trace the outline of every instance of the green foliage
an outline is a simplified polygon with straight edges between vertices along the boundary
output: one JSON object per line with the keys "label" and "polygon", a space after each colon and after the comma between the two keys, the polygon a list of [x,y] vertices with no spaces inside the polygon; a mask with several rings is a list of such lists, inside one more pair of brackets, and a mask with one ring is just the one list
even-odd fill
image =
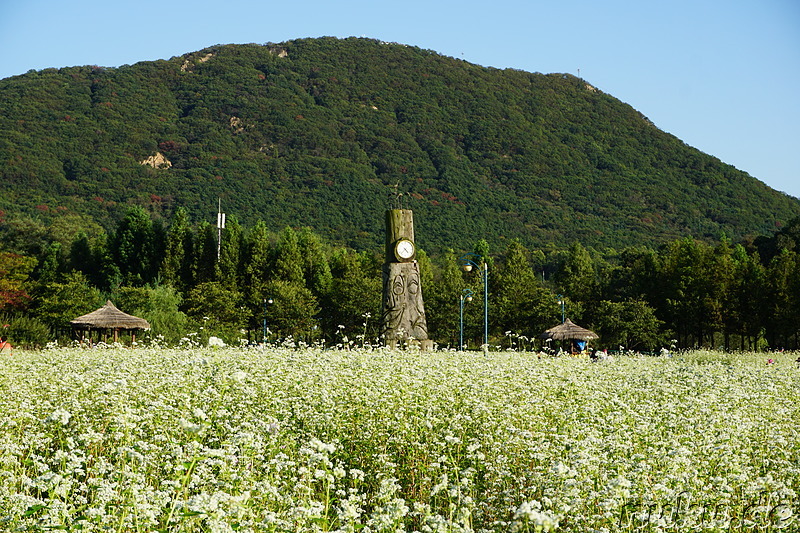
{"label": "green foliage", "polygon": [[575,300],[584,301],[592,297],[596,288],[596,272],[592,257],[589,253],[578,241],[571,245],[563,263],[555,275],[553,280],[564,295]]}
{"label": "green foliage", "polygon": [[331,288],[323,302],[325,312],[320,316],[323,329],[330,338],[334,338],[341,328],[351,336],[364,330],[364,322],[370,330],[366,334],[373,336],[378,334],[380,320],[382,287],[380,274],[371,269],[365,256],[351,251],[338,250],[330,260],[332,276]]}
{"label": "green foliage", "polygon": [[[481,238],[498,250],[515,237],[528,248],[579,241],[586,247],[657,246],[689,234],[709,242],[724,233],[734,240],[783,228],[797,212],[798,200],[770,189],[750,176],[658,129],[636,110],[573,76],[486,68],[417,48],[363,39],[298,39],[281,44],[217,46],[165,61],[143,62],[114,69],[79,67],[46,70],[0,80],[0,176],[5,187],[0,206],[13,227],[0,227],[2,241],[27,247],[16,231],[28,221],[65,252],[80,229],[93,240],[101,224],[108,232],[132,206],[149,213],[157,225],[183,206],[192,220],[209,220],[209,198],[222,198],[226,208],[250,228],[262,219],[271,231],[308,226],[333,243],[364,250],[382,244],[380,220],[390,186],[397,184],[408,207],[415,209],[421,246],[435,254],[447,248],[466,250]],[[137,231],[120,228],[109,251],[132,261],[122,269],[123,281],[140,285],[151,282],[155,257],[138,257],[130,241]],[[155,168],[142,162],[159,153],[172,165]],[[777,247],[795,239],[787,230]]]}
{"label": "green foliage", "polygon": [[245,245],[246,247],[246,253],[242,267],[244,283],[248,296],[255,294],[258,299],[258,288],[268,276],[270,261],[270,236],[265,223],[259,221],[248,234]]}
{"label": "green foliage", "polygon": [[178,309],[182,302],[182,297],[173,287],[166,285],[158,285],[154,287],[120,287],[113,299],[117,308],[124,312],[147,320],[151,327],[148,333],[151,338],[160,337],[161,341],[170,345],[176,344],[188,332],[190,325],[187,316]]}
{"label": "green foliage", "polygon": [[664,323],[656,317],[654,309],[645,302],[637,300],[630,300],[619,302],[603,301],[599,302],[595,309],[590,310],[598,334],[601,334],[604,346],[615,348],[621,346],[629,350],[639,350],[652,351],[669,345],[668,331],[664,330]]}
{"label": "green foliage", "polygon": [[734,249],[733,255],[734,261],[734,283],[729,294],[729,304],[726,310],[728,318],[726,324],[730,332],[738,334],[741,338],[739,347],[742,351],[746,349],[746,341],[752,350],[756,345],[755,339],[760,335],[763,325],[763,319],[768,316],[766,305],[768,280],[765,268],[761,263],[757,254],[749,255],[743,246],[737,245]]}
{"label": "green foliage", "polygon": [[157,274],[159,265],[159,258],[163,257],[163,237],[153,223],[148,213],[142,207],[131,207],[118,226],[109,244],[109,250],[121,272],[125,285],[141,286],[154,280]]}
{"label": "green foliage", "polygon": [[[98,289],[139,310],[163,334],[175,339],[190,327],[179,306],[201,324],[232,339],[245,327],[252,340],[263,323],[263,300],[273,299],[268,323],[276,335],[337,338],[340,324],[350,337],[380,324],[382,217],[394,185],[404,206],[414,210],[419,256],[429,333],[442,344],[456,344],[460,295],[469,287],[479,300],[465,307],[467,335],[479,339],[482,327],[481,280],[458,270],[456,259],[467,250],[482,255],[489,265],[490,331],[495,341],[508,331],[529,337],[554,323],[559,314],[554,294],[564,294],[570,316],[605,332],[601,342],[652,345],[654,323],[677,337],[679,346],[797,347],[800,233],[799,201],[772,190],[745,174],[659,130],[637,111],[574,76],[485,68],[416,48],[369,40],[323,38],[264,45],[218,46],[176,58],[109,69],[86,67],[52,69],[0,80],[0,252],[25,258],[22,264],[7,268],[11,255],[0,256],[0,284],[5,309],[24,310],[30,292],[30,315],[64,332],[65,322],[102,304]],[[230,214],[220,242],[210,221],[218,197]],[[638,310],[645,325],[633,327],[625,317]],[[142,163],[157,155],[169,161],[159,168]]]}
{"label": "green foliage", "polygon": [[[449,248],[436,261],[432,261],[433,275],[430,283],[423,281],[423,294],[429,335],[433,336],[446,346],[459,346],[459,314],[460,298],[467,287],[458,258],[453,250]],[[471,330],[467,336],[468,338],[473,334],[478,335],[477,331]],[[467,324],[476,324],[473,320]]]}
{"label": "green foliage", "polygon": [[504,264],[491,281],[492,292],[495,296],[493,300],[492,313],[495,318],[494,323],[504,332],[508,331],[531,338],[535,337],[546,329],[553,326],[553,319],[558,315],[557,300],[554,294],[543,286],[532,268],[528,259],[528,250],[517,241],[512,241],[506,251]]}
{"label": "green foliage", "polygon": [[52,338],[50,328],[43,322],[37,318],[16,314],[18,315],[10,315],[0,316],[0,320],[3,328],[0,337],[4,340],[9,342],[14,346],[19,348],[36,349],[44,347]]}
{"label": "green foliage", "polygon": [[206,221],[201,222],[197,231],[197,238],[195,243],[193,276],[195,284],[200,284],[219,280],[218,247],[218,232],[217,228]]}
{"label": "green foliage", "polygon": [[219,269],[219,280],[229,288],[235,288],[241,286],[242,281],[241,276],[241,265],[244,243],[244,232],[235,214],[228,218],[225,231],[222,232],[222,240],[220,252]]}
{"label": "green foliage", "polygon": [[240,330],[246,326],[252,312],[245,307],[242,293],[237,290],[228,288],[220,282],[205,282],[199,284],[190,290],[187,296],[185,306],[187,315],[207,330],[207,334],[218,336],[230,343],[235,343],[241,336]]}
{"label": "green foliage", "polygon": [[[518,346],[530,346],[540,332],[556,324],[559,314],[557,293],[564,298],[568,316],[601,334],[600,345],[652,349],[674,337],[680,347],[710,346],[728,349],[797,348],[800,344],[800,301],[800,264],[796,253],[785,249],[765,265],[751,243],[733,245],[726,237],[714,245],[684,237],[656,250],[645,247],[597,251],[575,243],[567,250],[549,247],[531,252],[516,239],[494,257],[489,256],[489,326],[491,343],[519,340]],[[148,319],[153,327],[151,334],[174,344],[191,330],[199,332],[203,342],[212,334],[234,343],[241,338],[260,339],[265,317],[269,324],[271,340],[292,336],[308,341],[321,338],[336,343],[344,336],[372,341],[380,333],[381,256],[342,248],[334,249],[308,228],[275,235],[262,222],[246,233],[237,223],[230,235],[225,234],[219,260],[205,252],[214,246],[177,247],[190,252],[161,263],[163,271],[187,272],[205,256],[207,274],[221,279],[207,282],[192,274],[183,293],[170,284],[137,285],[114,283],[111,298],[123,311]],[[97,286],[108,286],[123,269],[106,250],[104,234],[90,238],[79,231],[67,256],[61,255],[58,241],[43,247],[38,263],[49,263],[47,269],[32,270],[38,259],[8,252],[0,254],[0,287],[24,291],[33,286],[30,313],[52,328],[55,336],[65,337],[70,319],[95,309],[102,302]],[[469,289],[477,301],[464,303],[464,332],[468,345],[480,341],[483,331],[483,277],[479,271],[463,272],[460,256],[453,251],[431,256],[419,249],[417,258],[421,273],[429,336],[443,346],[455,346],[459,337],[460,300]],[[200,242],[200,234],[213,246],[209,223],[191,227],[178,218],[172,223],[182,227],[180,242]],[[479,241],[476,249],[486,254],[490,248],[486,241]],[[144,258],[154,252],[143,248],[134,251]],[[129,219],[122,219],[119,226],[131,228]],[[265,311],[264,300],[273,300]],[[179,234],[170,227],[167,235]]]}
{"label": "green foliage", "polygon": [[61,266],[61,244],[57,242],[50,242],[44,249],[39,261],[37,262],[34,274],[35,278],[42,282],[54,282],[62,271]]}
{"label": "green foliage", "polygon": [[192,263],[190,259],[193,255],[193,243],[191,230],[186,209],[181,207],[177,209],[167,232],[164,255],[160,272],[162,282],[182,290],[186,290],[191,285],[193,278],[191,271]]}
{"label": "green foliage", "polygon": [[120,287],[112,298],[112,302],[116,308],[125,313],[143,318],[145,313],[150,309],[150,287]]}
{"label": "green foliage", "polygon": [[174,288],[164,285],[158,285],[148,289],[149,302],[147,308],[142,311],[141,317],[146,319],[151,325],[150,335],[154,337],[160,336],[167,344],[175,344],[187,333],[190,326],[188,318],[179,308],[182,302],[182,297]]}
{"label": "green foliage", "polygon": [[771,346],[784,346],[798,343],[798,324],[800,324],[800,256],[796,253],[784,249],[780,254],[773,258],[767,269],[767,275],[770,281],[767,287],[767,294],[768,310],[771,320],[765,324],[766,336]]}
{"label": "green foliage", "polygon": [[277,279],[267,283],[263,289],[265,296],[273,302],[267,305],[266,314],[268,327],[281,338],[290,336],[308,342],[315,340],[320,334],[315,317],[320,311],[317,300],[308,288],[283,280]]}
{"label": "green foliage", "polygon": [[320,237],[309,228],[303,228],[298,236],[298,244],[302,258],[301,263],[303,272],[302,276],[305,280],[307,286],[317,298],[324,296],[330,289],[333,278],[324,245]]}
{"label": "green foliage", "polygon": [[284,230],[276,246],[274,265],[272,272],[272,277],[297,285],[305,285],[303,262],[301,255],[297,233],[291,228],[286,227]]}
{"label": "green foliage", "polygon": [[89,285],[87,279],[80,272],[73,272],[66,275],[59,281],[48,282],[39,284],[34,291],[36,305],[33,311],[35,317],[39,319],[57,333],[64,334],[69,330],[71,320],[95,310],[103,303],[99,290]]}
{"label": "green foliage", "polygon": [[800,216],[792,219],[787,225],[782,227],[772,235],[764,235],[760,236],[754,240],[754,244],[763,259],[768,262],[784,250],[798,252],[800,252]]}

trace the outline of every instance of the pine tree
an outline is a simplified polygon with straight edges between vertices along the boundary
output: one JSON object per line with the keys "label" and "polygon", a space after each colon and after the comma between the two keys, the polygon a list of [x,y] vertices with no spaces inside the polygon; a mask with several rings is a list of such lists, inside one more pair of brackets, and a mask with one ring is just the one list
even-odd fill
{"label": "pine tree", "polygon": [[153,224],[148,214],[141,207],[135,206],[130,208],[119,224],[110,243],[110,251],[115,263],[121,271],[125,285],[140,286],[153,280],[156,276],[158,269],[157,239]]}
{"label": "pine tree", "polygon": [[301,255],[298,237],[296,232],[291,228],[287,227],[284,230],[277,244],[275,252],[274,266],[273,270],[275,279],[282,280],[300,286],[305,286],[305,280],[303,268],[303,259]]}
{"label": "pine tree", "polygon": [[217,228],[205,220],[200,225],[197,232],[197,240],[195,245],[194,264],[194,285],[210,282],[217,281],[219,277],[218,252],[217,243]]}
{"label": "pine tree", "polygon": [[219,278],[223,285],[229,289],[238,289],[242,284],[242,278],[241,265],[244,243],[244,235],[243,230],[235,215],[231,215],[227,220],[226,227],[222,234],[222,239],[219,266]]}
{"label": "pine tree", "polygon": [[530,339],[553,325],[553,317],[558,316],[557,299],[552,292],[544,288],[532,268],[528,258],[529,252],[519,241],[515,240],[510,243],[506,251],[504,264],[498,269],[493,277],[494,310],[492,314],[496,318],[492,321],[505,332],[512,332]]}
{"label": "pine tree", "polygon": [[321,298],[325,296],[330,289],[333,278],[331,272],[329,263],[320,237],[309,228],[305,228],[298,234],[298,244],[302,258],[303,275],[306,281],[307,286],[317,298]]}
{"label": "pine tree", "polygon": [[193,235],[190,227],[187,209],[179,207],[176,211],[166,236],[165,251],[160,273],[162,283],[176,288],[180,291],[186,291],[192,282],[192,270],[191,266],[193,254]]}

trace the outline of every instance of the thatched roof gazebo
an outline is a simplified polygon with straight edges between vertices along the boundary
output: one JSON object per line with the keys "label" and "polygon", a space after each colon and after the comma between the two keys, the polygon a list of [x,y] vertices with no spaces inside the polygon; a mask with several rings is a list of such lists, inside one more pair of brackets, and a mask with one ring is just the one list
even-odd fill
{"label": "thatched roof gazebo", "polygon": [[85,334],[88,330],[90,339],[92,330],[105,331],[113,331],[114,342],[118,342],[119,334],[120,331],[131,331],[132,341],[135,341],[135,332],[138,330],[150,329],[150,324],[144,319],[124,313],[114,306],[109,299],[104,306],[92,312],[70,321],[74,331],[81,331],[81,342],[85,338]]}
{"label": "thatched roof gazebo", "polygon": [[547,330],[539,336],[542,339],[550,339],[560,341],[570,341],[574,348],[576,341],[580,341],[584,343],[587,341],[599,338],[597,334],[592,331],[579,326],[573,323],[570,319],[566,319],[563,323]]}
{"label": "thatched roof gazebo", "polygon": [[547,330],[539,337],[543,339],[564,340],[582,340],[586,341],[599,338],[597,334],[589,330],[574,324],[570,319],[566,319],[563,323]]}

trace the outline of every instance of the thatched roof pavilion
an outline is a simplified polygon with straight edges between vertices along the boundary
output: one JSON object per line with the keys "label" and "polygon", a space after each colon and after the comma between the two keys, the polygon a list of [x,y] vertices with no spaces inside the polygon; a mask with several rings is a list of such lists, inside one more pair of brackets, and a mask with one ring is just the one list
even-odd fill
{"label": "thatched roof pavilion", "polygon": [[119,331],[132,331],[132,339],[135,340],[135,330],[150,329],[150,324],[144,319],[124,313],[114,306],[109,299],[104,306],[92,312],[72,320],[71,324],[74,330],[82,332],[81,339],[86,331],[91,335],[91,330],[106,330],[113,331],[114,338],[114,342],[118,341]]}
{"label": "thatched roof pavilion", "polygon": [[563,323],[547,330],[539,337],[543,339],[564,340],[579,340],[586,341],[599,338],[597,334],[589,330],[574,324],[570,319],[566,319]]}

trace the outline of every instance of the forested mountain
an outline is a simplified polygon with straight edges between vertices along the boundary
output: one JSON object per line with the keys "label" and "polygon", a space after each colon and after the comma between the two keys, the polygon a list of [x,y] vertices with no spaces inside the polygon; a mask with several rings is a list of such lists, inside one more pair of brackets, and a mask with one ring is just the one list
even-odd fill
{"label": "forested mountain", "polygon": [[363,250],[381,246],[384,212],[395,184],[405,206],[414,210],[419,245],[433,252],[447,248],[465,249],[481,238],[493,245],[517,238],[527,247],[564,246],[576,241],[593,246],[657,245],[686,235],[706,239],[770,234],[800,212],[800,202],[660,130],[638,111],[574,76],[487,68],[413,47],[355,38],[321,38],[262,45],[223,45],[169,59],[112,68],[85,66],[40,71],[0,80],[0,207],[5,224],[112,228],[132,204],[144,207],[155,218],[169,219],[179,205],[185,207],[193,221],[213,220],[218,200],[246,226],[263,219],[271,229],[308,226],[326,239]]}

